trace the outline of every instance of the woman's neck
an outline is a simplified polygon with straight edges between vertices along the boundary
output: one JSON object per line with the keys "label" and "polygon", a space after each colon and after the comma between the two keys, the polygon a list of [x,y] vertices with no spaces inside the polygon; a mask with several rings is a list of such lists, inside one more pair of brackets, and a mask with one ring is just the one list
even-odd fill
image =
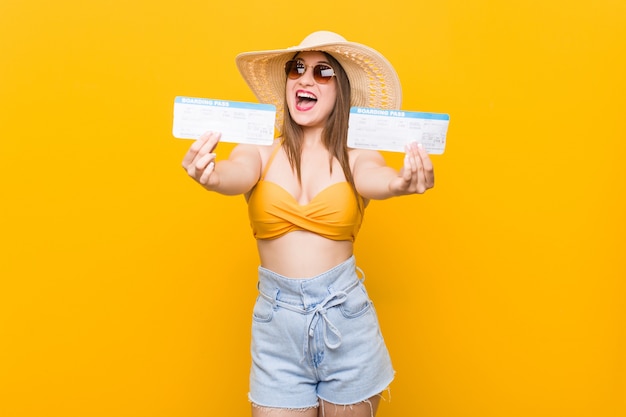
{"label": "woman's neck", "polygon": [[302,146],[308,148],[313,148],[318,147],[321,145],[323,146],[322,140],[322,136],[323,128],[318,127],[312,128],[308,128],[304,127],[303,129]]}

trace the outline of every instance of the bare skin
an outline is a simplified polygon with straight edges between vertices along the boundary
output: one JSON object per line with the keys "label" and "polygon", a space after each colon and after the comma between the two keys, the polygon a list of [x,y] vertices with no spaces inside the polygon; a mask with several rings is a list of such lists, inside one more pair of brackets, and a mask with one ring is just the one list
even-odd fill
{"label": "bare skin", "polygon": [[[332,173],[329,164],[329,153],[321,139],[322,130],[335,102],[336,88],[334,81],[323,84],[316,83],[310,70],[296,80],[288,79],[286,85],[286,104],[294,121],[304,128],[301,169],[301,182],[297,178],[283,150],[279,150],[264,179],[273,182],[285,189],[300,205],[307,205],[319,192],[332,185],[346,180],[338,161],[334,159]],[[279,139],[271,146],[239,145],[234,148],[227,160],[217,161],[215,151],[221,135],[215,132],[208,132],[191,146],[183,160],[183,167],[192,178],[208,190],[227,195],[243,195],[247,198],[259,180],[274,148],[281,145]],[[349,161],[357,190],[366,203],[371,199],[385,199],[397,196],[423,193],[434,186],[434,175],[433,166],[426,151],[415,143],[407,147],[403,168],[398,171],[388,166],[381,154],[375,151],[355,149],[349,150]],[[307,231],[295,231],[271,240],[256,240],[262,266],[284,276],[296,278],[312,277],[330,269],[348,259],[353,253],[352,241],[333,241]],[[364,402],[350,406],[337,405],[321,401],[320,407],[307,410],[287,410],[252,406],[252,416],[291,417],[374,417],[381,396],[375,396]],[[310,67],[325,60],[325,56],[318,52],[306,52],[298,55]],[[316,103],[311,109],[298,105],[297,95],[303,91],[316,97]]]}
{"label": "bare skin", "polygon": [[337,416],[342,417],[370,417],[375,416],[377,411],[381,396],[379,395],[372,397],[365,401],[354,405],[337,405],[321,400],[319,407],[305,410],[287,410],[252,406],[252,417],[333,417]]}
{"label": "bare skin", "polygon": [[[278,141],[271,147],[262,147],[251,145],[238,145],[231,153],[229,159],[215,163],[216,154],[213,152],[219,141],[219,134],[210,132],[204,135],[191,147],[182,164],[188,173],[207,189],[229,195],[242,194],[247,196],[258,181],[274,147],[279,145]],[[353,252],[353,244],[349,241],[334,241],[306,231],[296,231],[272,240],[256,240],[262,266],[285,276],[301,278],[311,277],[328,270],[349,258]],[[434,177],[427,153],[416,145],[408,147],[404,166],[399,173],[387,165],[379,152],[353,149],[348,152],[357,189],[366,202],[370,199],[384,199],[399,195],[421,193],[434,186]],[[298,183],[282,149],[275,157],[265,179],[279,185],[289,192],[300,204],[305,205],[321,191],[332,184],[346,180],[336,160],[332,175],[328,172],[328,152],[319,140],[303,150],[302,169],[302,184]]]}

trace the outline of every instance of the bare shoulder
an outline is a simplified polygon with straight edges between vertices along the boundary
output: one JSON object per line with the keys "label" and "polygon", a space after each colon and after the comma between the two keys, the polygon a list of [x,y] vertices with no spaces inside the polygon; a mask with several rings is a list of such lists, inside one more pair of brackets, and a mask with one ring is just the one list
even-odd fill
{"label": "bare shoulder", "polygon": [[281,142],[281,138],[278,138],[270,145],[257,146],[258,149],[263,161],[266,161],[270,156],[272,154],[276,147],[279,147]]}
{"label": "bare shoulder", "polygon": [[229,159],[234,162],[237,162],[254,170],[260,172],[264,169],[274,150],[278,146],[280,146],[280,140],[275,140],[273,144],[269,145],[238,144],[231,152]]}

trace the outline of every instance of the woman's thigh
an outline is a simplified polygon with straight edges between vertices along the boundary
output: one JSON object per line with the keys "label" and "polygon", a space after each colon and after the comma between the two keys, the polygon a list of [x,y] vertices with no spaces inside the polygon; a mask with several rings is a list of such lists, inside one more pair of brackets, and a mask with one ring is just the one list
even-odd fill
{"label": "woman's thigh", "polygon": [[381,396],[377,395],[362,402],[351,405],[339,405],[321,400],[318,408],[312,408],[295,410],[263,407],[252,405],[252,417],[324,417],[328,416],[339,417],[374,417],[377,411]]}
{"label": "woman's thigh", "polygon": [[329,416],[346,417],[374,417],[377,411],[381,396],[377,395],[366,400],[356,404],[350,405],[338,405],[321,400],[319,409],[316,417],[325,417]]}
{"label": "woman's thigh", "polygon": [[252,417],[318,417],[318,408],[296,409],[298,410],[291,409],[271,408],[252,405]]}

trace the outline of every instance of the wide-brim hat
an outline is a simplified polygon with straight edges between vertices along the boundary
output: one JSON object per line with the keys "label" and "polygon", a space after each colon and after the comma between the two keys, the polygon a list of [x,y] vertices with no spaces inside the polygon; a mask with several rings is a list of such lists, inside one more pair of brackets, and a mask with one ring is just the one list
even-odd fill
{"label": "wide-brim hat", "polygon": [[286,77],[284,66],[287,61],[292,59],[297,52],[306,51],[318,51],[327,52],[339,62],[345,71],[350,82],[351,90],[351,106],[387,109],[400,109],[402,96],[400,80],[391,63],[379,52],[368,46],[348,41],[338,34],[327,31],[318,31],[307,36],[299,45],[277,50],[258,51],[241,53],[236,58],[237,67],[254,94],[261,103],[276,105],[276,126],[279,132],[282,130]]}

